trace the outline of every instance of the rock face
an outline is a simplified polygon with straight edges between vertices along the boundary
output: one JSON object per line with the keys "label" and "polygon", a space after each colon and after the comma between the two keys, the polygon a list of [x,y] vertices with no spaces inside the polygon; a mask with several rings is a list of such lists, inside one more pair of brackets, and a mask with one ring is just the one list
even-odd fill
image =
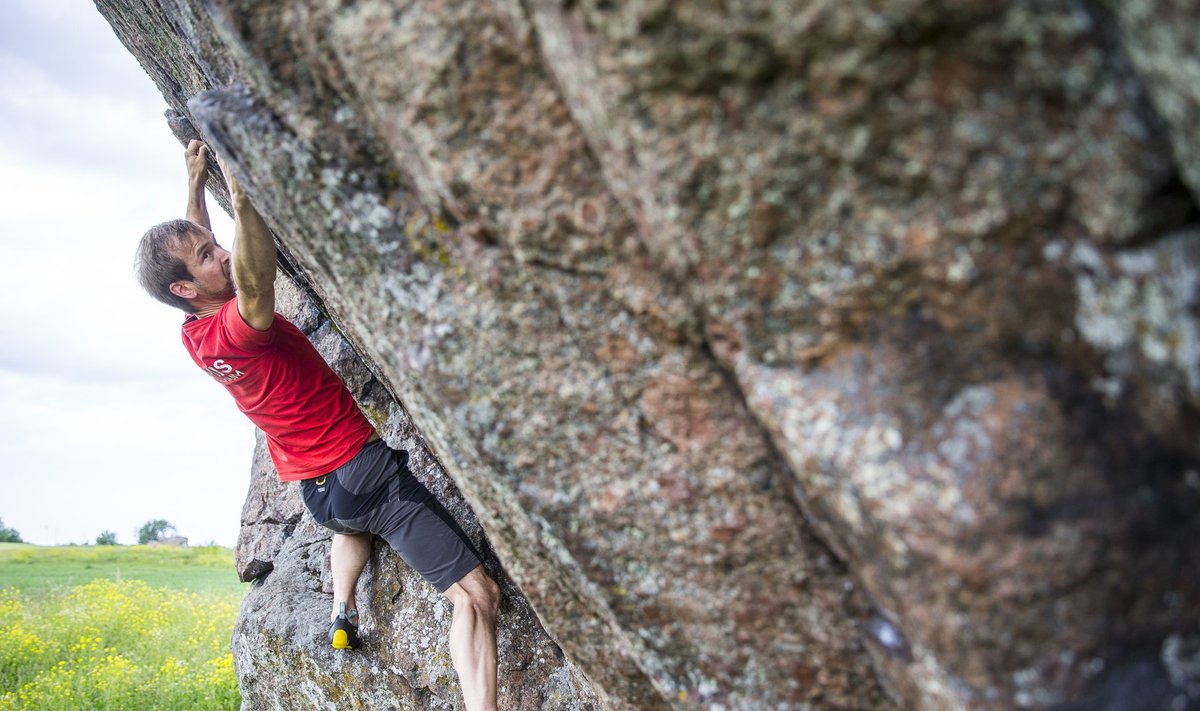
{"label": "rock face", "polygon": [[[98,7],[165,94],[177,136],[196,131],[232,165],[277,235],[285,260],[376,379],[347,377],[390,442],[420,451],[421,471],[490,551],[506,584],[502,684],[515,708],[1188,708],[1200,695],[1200,251],[1195,12],[1186,2],[1027,0],[723,3],[567,1],[399,2],[97,1]],[[438,708],[459,705],[444,652],[445,604],[384,549],[369,566],[372,650],[351,660],[322,651],[326,539],[261,463],[247,505],[238,566],[255,583],[234,638],[247,708]]]}
{"label": "rock face", "polygon": [[[257,582],[243,604],[234,633],[235,660],[246,709],[452,709],[460,706],[457,683],[445,644],[452,612],[448,601],[399,560],[384,543],[379,542],[360,581],[358,596],[365,649],[359,653],[338,653],[329,648],[327,634],[332,584],[328,564],[330,535],[306,514],[297,485],[280,484],[260,433],[236,557],[240,577]],[[313,301],[288,278],[280,274],[278,308],[302,329],[350,388],[361,407],[390,446],[407,450],[414,473],[437,495],[482,550],[483,535],[468,505],[427,449],[408,416],[367,369]],[[591,686],[540,626],[533,610],[493,561],[487,563],[505,591],[499,642],[502,659],[500,704],[507,709],[591,709],[599,707]]]}

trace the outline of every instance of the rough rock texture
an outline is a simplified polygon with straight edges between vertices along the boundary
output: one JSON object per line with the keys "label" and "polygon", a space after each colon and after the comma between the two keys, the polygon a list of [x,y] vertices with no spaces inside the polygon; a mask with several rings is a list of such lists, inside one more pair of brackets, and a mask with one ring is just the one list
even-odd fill
{"label": "rough rock texture", "polygon": [[1198,10],[1194,2],[1187,0],[1104,0],[1104,4],[1117,19],[1124,46],[1145,82],[1158,114],[1170,127],[1169,135],[1174,155],[1182,176],[1194,196],[1200,195],[1200,136],[1196,129],[1200,124],[1200,35],[1196,30]]}
{"label": "rough rock texture", "polygon": [[[1196,12],[1188,3],[1061,0],[703,2],[578,0],[254,3],[231,0],[96,3],[165,94],[178,136],[196,130],[230,162],[279,237],[282,253],[411,421],[470,506],[505,572],[570,662],[536,654],[542,706],[595,703],[603,708],[1084,708],[1116,705],[1141,678],[1157,680],[1137,701],[1152,709],[1200,705],[1200,329],[1200,214],[1196,209]],[[239,624],[238,647],[282,629],[261,646],[297,670],[289,681],[317,706],[366,696],[387,675],[329,666],[291,622],[291,594],[314,597],[323,549],[294,507],[271,513],[251,494],[239,564],[274,598],[251,598]],[[437,655],[402,662],[409,684],[450,705]],[[392,556],[379,553],[375,584],[409,590]],[[238,673],[249,700],[265,681],[240,653]],[[429,701],[410,695],[388,703],[418,709]]]}

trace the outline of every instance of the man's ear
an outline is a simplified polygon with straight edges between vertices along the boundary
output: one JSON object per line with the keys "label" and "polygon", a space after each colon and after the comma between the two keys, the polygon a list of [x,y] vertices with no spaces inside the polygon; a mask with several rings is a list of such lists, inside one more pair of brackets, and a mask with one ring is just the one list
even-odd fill
{"label": "man's ear", "polygon": [[193,299],[198,295],[194,284],[189,281],[178,280],[169,284],[169,291],[174,295],[186,299]]}

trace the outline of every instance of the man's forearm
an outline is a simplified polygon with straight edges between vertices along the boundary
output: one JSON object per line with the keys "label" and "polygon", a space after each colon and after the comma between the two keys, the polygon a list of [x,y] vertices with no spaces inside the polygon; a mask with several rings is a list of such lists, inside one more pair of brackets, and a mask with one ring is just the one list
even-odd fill
{"label": "man's forearm", "polygon": [[206,204],[205,190],[208,174],[208,163],[209,149],[201,140],[191,140],[185,151],[185,160],[188,172],[188,178],[189,196],[185,215],[188,220],[203,227],[211,232],[211,226]]}
{"label": "man's forearm", "polygon": [[274,241],[271,232],[237,179],[232,174],[225,163],[217,157],[228,187],[235,220],[235,234],[231,260],[234,280],[238,293],[238,311],[245,322],[255,330],[266,331],[272,326],[274,315],[274,285],[276,270],[276,254]]}
{"label": "man's forearm", "polygon": [[189,185],[190,191],[185,218],[190,221],[201,226],[210,231],[211,231],[211,224],[206,204],[205,185],[203,183]]}
{"label": "man's forearm", "polygon": [[242,298],[258,300],[270,294],[272,303],[276,268],[276,251],[274,241],[269,229],[249,199],[235,182],[231,187],[231,197],[234,209],[235,227],[235,239],[232,255],[234,279]]}

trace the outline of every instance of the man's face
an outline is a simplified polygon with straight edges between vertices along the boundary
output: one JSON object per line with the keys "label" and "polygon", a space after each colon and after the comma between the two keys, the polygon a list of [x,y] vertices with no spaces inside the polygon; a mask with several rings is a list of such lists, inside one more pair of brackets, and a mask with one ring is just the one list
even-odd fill
{"label": "man's face", "polygon": [[182,242],[176,253],[183,260],[192,276],[191,284],[196,292],[195,306],[202,308],[207,305],[222,304],[235,296],[236,292],[231,272],[230,253],[221,247],[210,232],[194,232]]}

